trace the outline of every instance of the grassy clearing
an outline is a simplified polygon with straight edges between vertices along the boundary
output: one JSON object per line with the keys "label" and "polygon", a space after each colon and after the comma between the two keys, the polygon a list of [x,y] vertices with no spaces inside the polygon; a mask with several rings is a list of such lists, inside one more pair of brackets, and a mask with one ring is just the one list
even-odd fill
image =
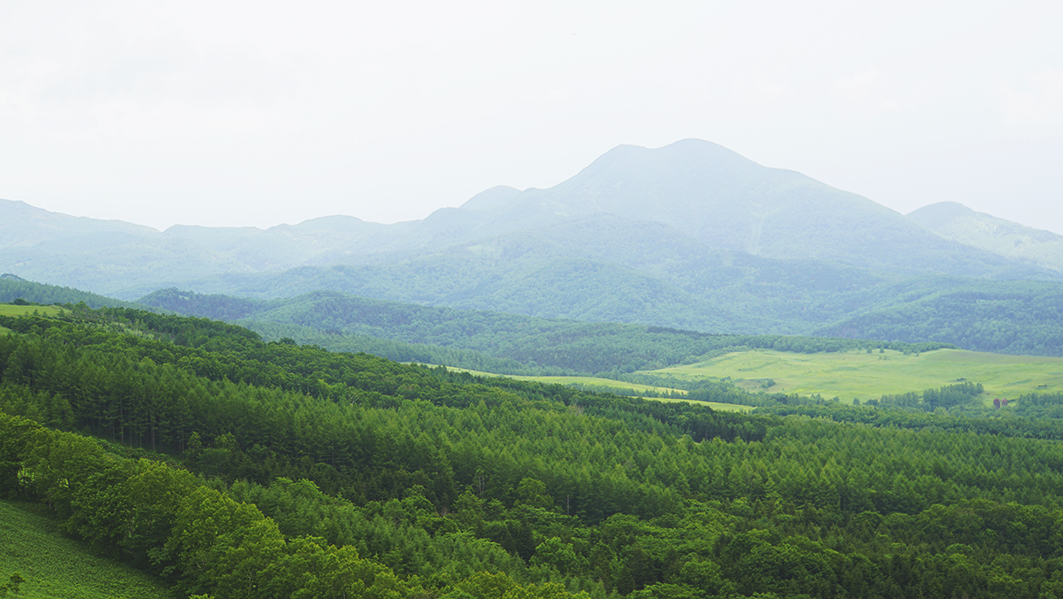
{"label": "grassy clearing", "polygon": [[458,368],[447,366],[448,371],[465,372],[478,376],[487,377],[503,377],[526,381],[532,381],[547,384],[554,384],[569,385],[578,384],[593,387],[601,387],[620,390],[628,390],[637,392],[658,393],[667,393],[672,392],[685,395],[687,391],[663,387],[657,387],[602,378],[573,376],[534,376],[504,375]]}
{"label": "grassy clearing", "polygon": [[878,398],[885,394],[897,394],[935,388],[965,380],[984,384],[987,398],[998,397],[1014,398],[1026,393],[1063,390],[1063,358],[1003,355],[961,350],[944,350],[908,355],[889,350],[884,353],[847,352],[806,354],[759,350],[724,355],[704,362],[667,368],[650,372],[686,379],[727,379],[751,391],[764,390],[764,380],[775,381],[766,391],[809,395],[817,393],[826,398],[838,397],[844,400]]}
{"label": "grassy clearing", "polygon": [[4,582],[16,571],[25,579],[18,597],[28,599],[69,599],[152,598],[173,599],[173,594],[157,580],[126,565],[94,555],[83,544],[56,533],[53,521],[34,512],[35,505],[0,500],[0,582]]}
{"label": "grassy clearing", "polygon": [[[662,394],[671,392],[682,395],[687,394],[685,390],[662,387],[651,386],[602,378],[570,376],[519,376],[501,375],[465,369],[446,367],[450,370],[469,373],[477,376],[492,377],[504,377],[547,384],[573,385],[577,384],[582,385],[592,390],[602,390],[607,391],[611,389],[631,391],[638,393],[651,393]],[[707,405],[716,410],[747,412],[753,410],[751,406],[696,401],[679,398],[645,397],[648,399],[665,402],[684,402],[702,405]]]}
{"label": "grassy clearing", "polygon": [[[21,316],[31,314],[36,310],[39,315],[46,316],[55,316],[61,312],[63,308],[56,306],[28,306],[8,304],[0,304],[0,316]],[[11,333],[10,329],[0,326],[0,335]]]}
{"label": "grassy clearing", "polygon": [[53,316],[58,314],[64,309],[58,306],[28,306],[9,304],[0,304],[0,316],[19,316],[31,314],[35,311],[42,316]]}
{"label": "grassy clearing", "polygon": [[694,404],[707,406],[717,411],[746,412],[750,412],[755,409],[753,406],[713,402],[708,402],[693,400],[678,398],[665,398],[647,397],[644,399],[655,401],[659,401],[668,403],[673,402],[684,402]]}

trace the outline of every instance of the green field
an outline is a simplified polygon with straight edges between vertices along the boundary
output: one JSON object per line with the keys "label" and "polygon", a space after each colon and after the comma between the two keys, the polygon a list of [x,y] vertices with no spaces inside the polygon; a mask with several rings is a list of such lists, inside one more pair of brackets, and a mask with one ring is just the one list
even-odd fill
{"label": "green field", "polygon": [[[1063,358],[1007,355],[959,350],[939,350],[917,354],[905,354],[892,350],[867,352],[799,353],[766,350],[752,350],[727,354],[699,363],[671,367],[642,373],[688,380],[718,380],[729,381],[750,392],[793,393],[804,395],[818,394],[826,398],[837,397],[845,401],[876,399],[883,395],[922,391],[964,381],[982,383],[985,389],[984,400],[990,402],[996,397],[1013,399],[1028,393],[1063,390]],[[586,377],[518,377],[513,378],[548,383],[581,384],[593,389],[597,387],[661,393],[674,390],[606,379]],[[716,409],[746,408],[727,404],[715,404]],[[484,376],[498,376],[485,373],[473,373]]]}
{"label": "green field", "polygon": [[[633,391],[637,393],[649,393],[660,394],[672,392],[683,395],[688,393],[684,390],[645,385],[609,379],[593,377],[563,376],[534,376],[502,375],[457,368],[447,367],[450,371],[465,372],[478,376],[491,377],[505,377],[520,380],[537,382],[545,384],[582,385],[592,390],[599,390],[608,391],[609,389]],[[679,398],[647,397],[645,398],[664,402],[684,402],[708,406],[715,410],[747,412],[752,410],[753,406],[696,401]]]}
{"label": "green field", "polygon": [[157,580],[126,565],[94,555],[83,544],[57,533],[53,521],[33,511],[40,506],[0,500],[0,584],[5,583],[13,573],[18,572],[25,580],[17,597],[28,599],[62,599],[159,598],[172,599],[173,595]]}
{"label": "green field", "polygon": [[34,311],[43,316],[53,316],[63,311],[63,307],[55,306],[17,305],[11,304],[0,304],[0,316],[19,316],[33,313]]}
{"label": "green field", "polygon": [[764,390],[765,381],[775,381],[766,391],[806,395],[819,394],[826,398],[838,397],[844,400],[878,398],[885,394],[897,394],[935,388],[965,380],[984,384],[987,397],[1015,398],[1026,393],[1063,390],[1063,358],[1006,355],[958,350],[942,350],[908,355],[888,350],[883,353],[848,352],[804,354],[766,350],[753,350],[728,354],[703,362],[650,371],[649,374],[668,375],[683,379],[729,380],[750,391]]}

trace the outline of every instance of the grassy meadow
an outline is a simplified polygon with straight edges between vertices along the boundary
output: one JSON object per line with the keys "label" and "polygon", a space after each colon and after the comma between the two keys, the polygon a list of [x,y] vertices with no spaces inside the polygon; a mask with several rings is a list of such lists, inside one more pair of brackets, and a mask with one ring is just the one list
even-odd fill
{"label": "grassy meadow", "polygon": [[[884,395],[917,392],[965,381],[984,384],[983,400],[989,404],[996,397],[1013,399],[1028,393],[1063,390],[1063,358],[1008,355],[960,350],[938,350],[916,354],[905,354],[894,350],[817,353],[798,353],[769,350],[751,350],[726,354],[706,361],[644,372],[644,374],[663,375],[688,380],[727,380],[750,392],[818,394],[827,399],[837,397],[844,401],[876,399]],[[679,390],[590,377],[514,376],[518,379],[567,385],[580,384],[592,390],[612,389],[662,393]],[[710,404],[715,409],[748,409],[730,404]],[[481,376],[499,376],[488,373],[468,371]],[[662,401],[686,401],[681,399],[662,399]]]}
{"label": "grassy meadow", "polygon": [[16,305],[12,304],[0,304],[0,316],[18,316],[31,314],[36,311],[43,316],[53,316],[61,312],[64,308],[57,306]]}
{"label": "grassy meadow", "polygon": [[727,379],[750,391],[797,393],[803,395],[819,394],[826,398],[838,397],[846,401],[876,399],[885,394],[897,394],[935,388],[965,380],[984,384],[986,398],[1003,397],[1013,399],[1022,394],[1063,389],[1063,358],[1007,355],[959,350],[942,350],[908,355],[887,349],[884,353],[848,352],[805,354],[766,350],[753,350],[728,354],[703,362],[666,368],[648,372],[685,379]]}
{"label": "grassy meadow", "polygon": [[34,512],[36,505],[0,500],[0,583],[4,583],[17,571],[25,580],[17,597],[27,599],[68,599],[155,598],[172,599],[173,595],[157,580],[124,564],[95,555],[79,542],[57,533],[53,520]]}
{"label": "grassy meadow", "polygon": [[[632,391],[636,393],[662,394],[672,392],[682,395],[687,394],[685,390],[645,385],[595,377],[563,376],[531,376],[501,375],[465,369],[447,367],[451,371],[466,372],[477,376],[494,377],[502,376],[519,380],[539,382],[544,384],[581,385],[591,390],[598,391]],[[678,398],[648,397],[648,399],[665,402],[683,402],[707,405],[717,410],[747,412],[754,408],[749,406],[711,402],[703,402]]]}

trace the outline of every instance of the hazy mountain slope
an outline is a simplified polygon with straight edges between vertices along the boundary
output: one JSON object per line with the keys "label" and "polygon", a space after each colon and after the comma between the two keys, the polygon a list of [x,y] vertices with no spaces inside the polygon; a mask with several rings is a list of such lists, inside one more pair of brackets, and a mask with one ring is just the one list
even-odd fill
{"label": "hazy mountain slope", "polygon": [[198,281],[195,288],[204,292],[246,294],[267,298],[285,297],[321,289],[328,289],[379,299],[473,309],[484,309],[536,316],[631,322],[656,322],[662,319],[670,326],[689,326],[694,323],[699,328],[732,330],[732,323],[741,322],[728,308],[715,306],[665,282],[613,264],[561,259],[544,262],[530,261],[507,263],[462,262],[451,255],[440,255],[387,265],[320,267],[307,267],[272,276],[256,276],[236,285],[231,278]]}
{"label": "hazy mountain slope", "polygon": [[210,276],[287,270],[307,263],[324,254],[340,256],[377,250],[393,237],[387,231],[402,231],[407,225],[383,225],[365,222],[352,217],[329,217],[310,220],[295,226],[283,225],[264,230],[253,228],[221,228],[174,226],[164,232],[128,223],[63,215],[36,208],[22,202],[0,200],[0,264],[6,270],[28,279],[91,290],[102,294],[131,298],[178,282]]}
{"label": "hazy mountain slope", "polygon": [[309,264],[328,264],[352,255],[362,255],[419,244],[414,235],[409,235],[414,223],[400,223],[389,225],[366,222],[352,216],[330,216],[308,220],[296,225],[280,225],[263,230],[251,227],[241,228],[217,228],[193,226],[175,226],[165,230],[164,237],[191,241],[208,251],[232,260],[253,271],[279,271]]}
{"label": "hazy mountain slope", "polygon": [[206,251],[195,243],[178,238],[167,238],[154,229],[117,221],[108,221],[63,215],[39,209],[20,202],[0,201],[0,261],[6,270],[23,277],[43,282],[86,289],[113,296],[121,290],[141,284],[154,284],[160,281],[200,276],[204,273],[217,273],[247,271],[251,269],[237,261]]}
{"label": "hazy mountain slope", "polygon": [[148,236],[159,233],[151,228],[115,220],[102,220],[83,217],[76,217],[39,209],[20,201],[0,200],[0,248],[33,247],[41,243],[70,237],[118,234],[136,236]]}
{"label": "hazy mountain slope", "polygon": [[813,261],[775,260],[707,246],[663,223],[628,220],[614,215],[597,214],[564,220],[547,227],[516,232],[454,246],[429,255],[380,254],[364,263],[322,268],[305,267],[279,274],[217,277],[197,281],[190,287],[198,291],[269,299],[329,288],[360,296],[404,302],[512,312],[527,315],[650,324],[719,332],[754,333],[761,332],[796,333],[839,320],[849,312],[841,294],[879,284],[883,278],[865,270]]}
{"label": "hazy mountain slope", "polygon": [[509,231],[562,218],[605,212],[634,220],[663,222],[707,245],[773,258],[823,260],[881,269],[928,272],[969,276],[1031,276],[1035,269],[1023,269],[989,252],[974,251],[932,234],[889,209],[863,197],[831,187],[793,171],[763,167],[717,144],[690,138],[655,150],[627,145],[612,149],[569,180],[547,190],[530,189],[497,205],[492,219],[481,219],[485,226],[497,231]]}
{"label": "hazy mountain slope", "polygon": [[908,219],[941,236],[1013,259],[1024,260],[1042,267],[1063,272],[1063,236],[1029,227],[984,213],[977,212],[955,202],[942,202],[924,207],[907,215]]}
{"label": "hazy mountain slope", "polygon": [[871,201],[830,187],[795,172],[763,167],[713,143],[686,139],[660,149],[618,146],[566,181],[549,189],[489,188],[459,208],[440,209],[423,220],[383,225],[337,216],[266,229],[173,226],[165,232],[123,223],[66,217],[13,202],[0,202],[0,262],[6,270],[27,278],[129,299],[168,287],[263,298],[286,297],[324,288],[397,301],[505,311],[542,316],[644,323],[712,331],[797,333],[844,319],[855,308],[847,294],[915,274],[930,273],[992,278],[1052,278],[1060,274],[946,239]]}

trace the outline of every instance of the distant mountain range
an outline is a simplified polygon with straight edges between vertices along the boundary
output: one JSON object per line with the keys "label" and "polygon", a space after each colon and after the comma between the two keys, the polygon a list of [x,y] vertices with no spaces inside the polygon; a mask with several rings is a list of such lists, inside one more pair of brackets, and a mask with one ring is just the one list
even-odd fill
{"label": "distant mountain range", "polygon": [[20,202],[0,201],[0,270],[34,280],[132,300],[163,287],[271,300],[325,289],[385,300],[591,321],[628,322],[713,332],[805,334],[826,331],[857,334],[858,325],[914,302],[930,302],[973,287],[990,294],[1015,287],[1007,281],[1032,280],[1041,296],[1063,290],[1062,238],[948,204],[933,205],[905,216],[855,194],[841,191],[792,171],[762,167],[717,144],[686,139],[656,150],[624,145],[611,150],[569,180],[548,189],[491,188],[458,207],[440,209],[423,220],[384,225],[336,215],[268,229],[175,226],[163,232],[123,222],[70,217],[41,210]]}

